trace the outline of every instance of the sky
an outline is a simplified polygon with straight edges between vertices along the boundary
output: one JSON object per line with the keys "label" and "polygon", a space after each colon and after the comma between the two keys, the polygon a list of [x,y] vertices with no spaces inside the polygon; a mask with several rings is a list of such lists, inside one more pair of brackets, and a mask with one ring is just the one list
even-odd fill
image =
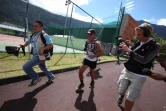
{"label": "sky", "polygon": [[[136,20],[144,20],[151,23],[159,25],[165,25],[166,27],[166,13],[165,15],[166,7],[166,0],[72,0],[73,2],[86,11],[94,17],[100,22],[105,23],[111,22],[117,20],[118,14],[120,8],[120,4],[125,7],[125,12],[129,14]],[[67,8],[67,6],[65,6],[66,0],[29,0],[31,4],[33,4],[45,9],[53,13],[61,15],[66,16]],[[73,18],[89,22],[91,22],[91,17],[86,14],[78,8],[79,7],[74,6],[73,14]],[[70,16],[71,11],[72,7],[72,4],[70,4],[69,7],[69,12],[68,16]],[[97,23],[97,21],[93,20],[94,23]]]}

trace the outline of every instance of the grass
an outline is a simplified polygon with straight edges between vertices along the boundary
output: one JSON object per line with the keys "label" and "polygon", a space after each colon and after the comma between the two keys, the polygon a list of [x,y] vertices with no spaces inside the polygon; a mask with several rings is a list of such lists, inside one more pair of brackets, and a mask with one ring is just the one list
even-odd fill
{"label": "grass", "polygon": [[[26,56],[23,56],[23,54],[20,54],[18,58],[16,56],[7,54],[8,53],[0,53],[0,76],[1,80],[3,78],[13,77],[16,76],[25,75],[25,73],[22,69],[22,65],[26,63],[29,59],[28,59],[29,57],[27,53]],[[76,66],[80,66],[85,55],[83,54],[76,54],[76,58],[75,59],[73,54],[54,54],[52,58],[51,56],[51,60],[46,62],[47,67],[51,70],[54,70],[68,68]],[[116,57],[114,56],[102,56],[101,58],[101,62],[103,61],[107,61],[116,60]],[[40,72],[42,71],[36,66],[34,68],[35,71]]]}

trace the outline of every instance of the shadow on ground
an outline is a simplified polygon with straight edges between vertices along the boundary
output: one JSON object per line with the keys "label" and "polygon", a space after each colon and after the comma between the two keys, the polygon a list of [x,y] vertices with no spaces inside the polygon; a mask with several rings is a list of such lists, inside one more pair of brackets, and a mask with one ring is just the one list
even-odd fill
{"label": "shadow on ground", "polygon": [[96,111],[96,104],[95,104],[93,99],[94,97],[94,91],[92,87],[88,100],[89,101],[84,101],[86,100],[82,101],[82,98],[83,92],[79,93],[79,94],[76,100],[75,104],[75,108],[81,111]]}
{"label": "shadow on ground", "polygon": [[0,109],[0,111],[33,111],[34,108],[37,103],[37,99],[35,98],[34,97],[34,96],[44,89],[50,85],[49,83],[48,85],[46,84],[43,85],[35,89],[31,92],[29,92],[25,93],[23,97],[21,98],[11,100],[5,101]]}

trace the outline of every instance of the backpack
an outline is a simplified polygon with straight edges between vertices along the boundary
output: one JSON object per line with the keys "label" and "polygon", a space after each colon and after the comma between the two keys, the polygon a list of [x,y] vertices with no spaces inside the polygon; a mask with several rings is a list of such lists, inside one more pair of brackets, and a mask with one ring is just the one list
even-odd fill
{"label": "backpack", "polygon": [[[42,31],[40,35],[41,39],[43,43],[43,45],[44,43],[46,47],[47,46],[46,41],[46,40],[43,34],[46,33]],[[50,53],[50,56],[54,55],[53,54],[53,46],[52,48],[47,51]],[[34,33],[29,37],[32,38],[35,33]]]}
{"label": "backpack", "polygon": [[[97,49],[95,44],[96,44],[97,41],[96,38],[92,44],[94,44],[94,50],[91,51],[95,54],[96,54]],[[85,44],[84,51],[86,51],[87,53],[88,45],[88,39]]]}

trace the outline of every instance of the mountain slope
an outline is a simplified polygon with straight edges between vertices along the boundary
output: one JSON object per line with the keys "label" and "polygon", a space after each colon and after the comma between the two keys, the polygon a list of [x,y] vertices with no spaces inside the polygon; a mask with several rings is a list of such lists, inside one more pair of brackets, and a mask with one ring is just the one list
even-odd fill
{"label": "mountain slope", "polygon": [[[26,3],[21,0],[0,0],[0,8],[1,6],[0,13],[0,23],[4,23],[4,22],[16,25],[16,26],[20,26],[25,27],[25,23],[26,7]],[[29,4],[28,16],[29,28],[31,29],[33,25],[34,21],[36,21],[39,17],[40,15],[40,20],[43,21],[45,27],[47,27],[49,23],[53,23],[52,22],[62,26],[64,26],[64,25],[66,18],[66,17],[60,15],[54,14],[50,12],[39,7],[35,6],[31,4]],[[86,26],[90,26],[90,23],[74,19],[72,19],[72,24],[79,24],[83,25],[84,24]],[[67,25],[68,27],[69,21],[69,17],[68,20]]]}

